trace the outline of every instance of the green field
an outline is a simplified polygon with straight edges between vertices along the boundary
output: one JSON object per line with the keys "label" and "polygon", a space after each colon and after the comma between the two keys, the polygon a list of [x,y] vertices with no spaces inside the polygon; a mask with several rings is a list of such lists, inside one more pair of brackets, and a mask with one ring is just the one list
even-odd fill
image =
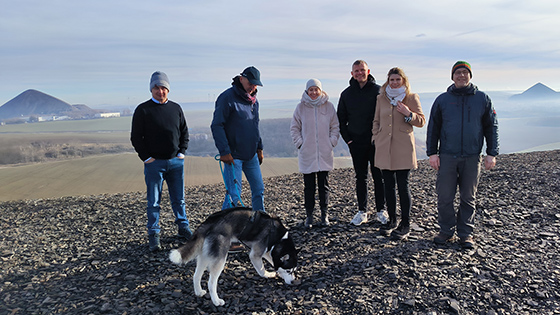
{"label": "green field", "polygon": [[[0,168],[0,201],[52,198],[66,196],[93,195],[140,191],[144,191],[143,165],[135,153],[107,155],[61,161]],[[218,162],[211,157],[194,157],[188,156],[185,165],[185,180],[187,186],[222,183],[222,179]],[[265,158],[262,167],[263,176],[268,177],[289,174],[298,172],[297,158]],[[336,167],[351,167],[351,161],[346,158],[338,158],[335,162]]]}
{"label": "green field", "polygon": [[130,140],[130,129],[131,117],[119,117],[121,118],[58,121],[24,124],[0,125],[0,165],[5,165],[25,163],[36,163],[105,154],[110,154],[128,152],[134,152]]}

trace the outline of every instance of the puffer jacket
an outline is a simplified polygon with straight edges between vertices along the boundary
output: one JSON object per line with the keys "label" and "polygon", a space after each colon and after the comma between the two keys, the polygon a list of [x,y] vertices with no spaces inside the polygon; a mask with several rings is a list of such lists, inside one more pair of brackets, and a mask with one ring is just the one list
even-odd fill
{"label": "puffer jacket", "polygon": [[290,130],[292,139],[294,144],[298,150],[298,159],[299,171],[304,174],[308,174],[321,171],[331,171],[334,166],[333,148],[337,145],[340,134],[339,129],[339,124],[334,105],[328,101],[328,96],[324,91],[321,97],[321,101],[317,105],[313,105],[310,101],[309,96],[304,92],[301,101],[297,106],[294,112]]}
{"label": "puffer jacket", "polygon": [[437,97],[432,106],[427,131],[426,152],[428,156],[436,154],[451,155],[457,157],[466,157],[480,155],[482,151],[484,139],[486,140],[486,155],[495,156],[499,154],[498,141],[498,122],[495,110],[489,97],[472,83],[469,86],[459,89],[452,85],[442,94]]}

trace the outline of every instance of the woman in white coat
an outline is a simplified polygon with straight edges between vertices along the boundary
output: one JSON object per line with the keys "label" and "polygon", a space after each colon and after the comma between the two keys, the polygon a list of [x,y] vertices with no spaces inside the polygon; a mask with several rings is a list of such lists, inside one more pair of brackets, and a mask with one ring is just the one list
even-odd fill
{"label": "woman in white coat", "polygon": [[304,205],[307,217],[304,224],[306,228],[311,228],[313,224],[313,212],[315,204],[315,193],[317,181],[319,196],[319,204],[321,211],[321,226],[329,226],[328,213],[328,198],[330,189],[328,183],[328,172],[334,168],[334,161],[333,148],[337,145],[340,134],[339,129],[339,124],[334,105],[329,101],[329,97],[322,89],[321,81],[311,78],[307,83],[300,102],[295,109],[291,125],[291,136],[294,144],[298,150],[298,159],[299,171],[304,174]]}

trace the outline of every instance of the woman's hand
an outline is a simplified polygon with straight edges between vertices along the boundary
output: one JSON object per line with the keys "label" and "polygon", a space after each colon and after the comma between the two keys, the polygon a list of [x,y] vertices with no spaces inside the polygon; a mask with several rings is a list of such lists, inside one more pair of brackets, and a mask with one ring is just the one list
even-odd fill
{"label": "woman's hand", "polygon": [[407,105],[399,101],[398,100],[396,108],[398,112],[402,114],[406,117],[410,116],[412,112],[410,110]]}

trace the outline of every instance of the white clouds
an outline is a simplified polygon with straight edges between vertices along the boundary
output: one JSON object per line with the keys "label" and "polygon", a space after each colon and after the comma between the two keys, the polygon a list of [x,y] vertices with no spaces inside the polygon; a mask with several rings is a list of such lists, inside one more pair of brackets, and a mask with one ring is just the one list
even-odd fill
{"label": "white clouds", "polygon": [[[0,55],[0,72],[12,74],[0,79],[0,105],[29,88],[41,89],[71,103],[86,103],[92,106],[108,103],[124,104],[149,97],[145,86],[151,72],[157,69],[168,72],[174,88],[171,95],[178,102],[206,100],[229,86],[231,77],[250,64],[261,68],[264,86],[260,93],[262,98],[299,98],[304,82],[310,77],[317,77],[326,82],[330,95],[335,96],[347,85],[351,63],[358,58],[368,60],[378,81],[383,81],[386,70],[395,65],[403,67],[411,79],[414,88],[423,91],[441,91],[449,82],[449,68],[456,59],[467,59],[477,69],[486,69],[475,77],[489,88],[506,86],[516,89],[526,89],[525,81],[540,81],[560,90],[560,79],[550,74],[558,70],[557,62],[560,56],[560,38],[559,8],[555,1],[541,0],[528,3],[515,1],[472,1],[467,5],[458,1],[421,1],[403,0],[398,4],[351,0],[343,1],[282,1],[268,2],[212,0],[204,1],[167,1],[158,3],[145,1],[21,1],[14,2],[0,12],[0,42],[4,43]],[[523,79],[517,84],[501,74],[516,70]]]}

